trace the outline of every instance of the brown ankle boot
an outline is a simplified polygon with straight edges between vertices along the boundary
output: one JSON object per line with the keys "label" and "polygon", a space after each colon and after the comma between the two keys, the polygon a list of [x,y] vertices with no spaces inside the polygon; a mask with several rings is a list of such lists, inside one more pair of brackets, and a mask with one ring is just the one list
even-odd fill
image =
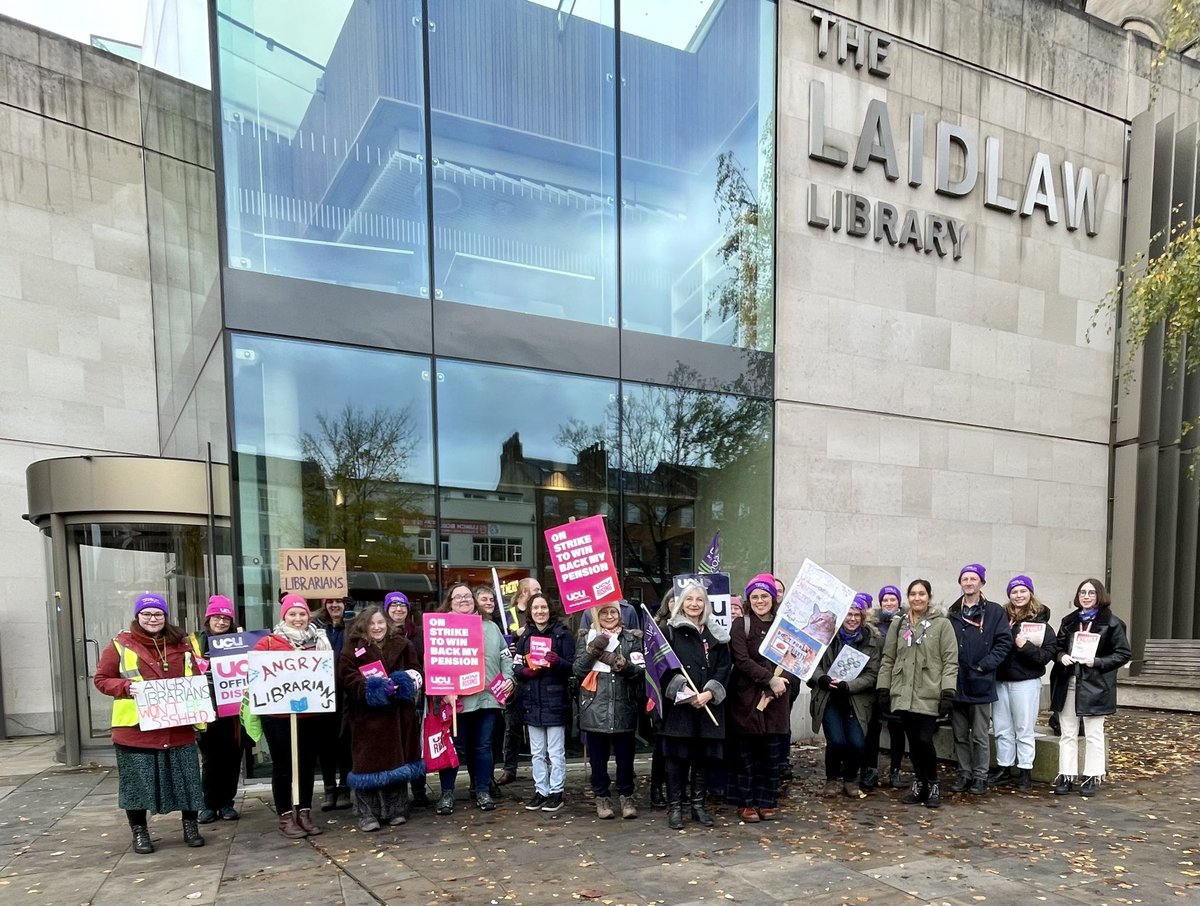
{"label": "brown ankle boot", "polygon": [[297,823],[294,809],[279,815],[279,832],[284,836],[288,838],[297,839],[307,837],[307,832]]}
{"label": "brown ankle boot", "polygon": [[322,834],[322,830],[312,822],[311,813],[311,809],[306,808],[297,810],[296,822],[306,835],[313,836]]}

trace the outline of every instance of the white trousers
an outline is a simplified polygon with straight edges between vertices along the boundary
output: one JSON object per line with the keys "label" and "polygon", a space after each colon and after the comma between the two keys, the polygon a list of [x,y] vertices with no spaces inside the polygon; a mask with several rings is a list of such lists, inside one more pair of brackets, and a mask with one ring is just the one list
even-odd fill
{"label": "white trousers", "polygon": [[1035,755],[1035,727],[1039,708],[1042,683],[1040,677],[1025,680],[997,683],[998,701],[994,704],[992,715],[996,747],[996,764],[1001,767],[1010,767],[1015,764],[1022,769],[1032,769]]}
{"label": "white trousers", "polygon": [[1079,718],[1075,711],[1076,680],[1072,679],[1069,684],[1064,707],[1060,714],[1061,734],[1059,740],[1059,775],[1066,777],[1080,777],[1078,750],[1078,720],[1083,720],[1085,747],[1083,776],[1103,778],[1106,772],[1104,723],[1104,716],[1085,717]]}
{"label": "white trousers", "polygon": [[547,728],[527,726],[531,748],[532,771],[536,791],[544,796],[563,792],[565,784],[566,763],[565,758],[565,727],[560,726]]}

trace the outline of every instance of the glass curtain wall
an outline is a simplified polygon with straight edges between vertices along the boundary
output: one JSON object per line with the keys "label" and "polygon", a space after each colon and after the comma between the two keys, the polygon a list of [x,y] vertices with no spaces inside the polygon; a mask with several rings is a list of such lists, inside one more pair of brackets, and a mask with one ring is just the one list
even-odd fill
{"label": "glass curtain wall", "polygon": [[234,491],[240,515],[243,593],[249,628],[273,625],[277,616],[278,550],[293,547],[346,548],[351,597],[380,602],[387,590],[401,589],[423,606],[434,600],[435,564],[421,555],[420,538],[433,517],[433,442],[429,360],[423,357],[248,335],[232,337],[235,466]]}

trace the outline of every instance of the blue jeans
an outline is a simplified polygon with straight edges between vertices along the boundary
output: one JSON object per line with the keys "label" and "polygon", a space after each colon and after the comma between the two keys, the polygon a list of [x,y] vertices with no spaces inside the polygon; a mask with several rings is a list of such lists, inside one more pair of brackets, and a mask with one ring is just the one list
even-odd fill
{"label": "blue jeans", "polygon": [[[476,793],[488,793],[491,782],[494,764],[492,748],[492,740],[498,709],[485,708],[458,714],[457,719],[459,734],[454,739],[454,745],[461,765],[467,766]],[[459,768],[449,768],[439,771],[440,787],[443,792],[453,792]]]}
{"label": "blue jeans", "polygon": [[865,746],[864,731],[855,716],[848,696],[835,693],[830,695],[822,717],[822,729],[826,739],[825,766],[827,780],[841,779],[846,782],[856,781]]}

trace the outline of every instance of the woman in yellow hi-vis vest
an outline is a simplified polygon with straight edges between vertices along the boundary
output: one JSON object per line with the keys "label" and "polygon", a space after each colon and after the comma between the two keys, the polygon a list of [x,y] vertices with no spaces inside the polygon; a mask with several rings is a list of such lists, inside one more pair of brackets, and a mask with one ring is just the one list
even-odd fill
{"label": "woman in yellow hi-vis vest", "polygon": [[198,811],[203,807],[203,792],[195,727],[187,726],[145,731],[139,729],[137,709],[129,688],[135,682],[187,676],[198,670],[193,648],[182,629],[169,622],[166,600],[160,595],[146,592],[135,600],[130,628],[122,632],[103,650],[94,679],[97,690],[113,698],[112,737],[116,753],[119,782],[118,806],[125,810],[133,833],[133,851],[143,854],[154,852],[146,815],[182,811],[183,838],[190,848],[205,845],[197,824]]}

